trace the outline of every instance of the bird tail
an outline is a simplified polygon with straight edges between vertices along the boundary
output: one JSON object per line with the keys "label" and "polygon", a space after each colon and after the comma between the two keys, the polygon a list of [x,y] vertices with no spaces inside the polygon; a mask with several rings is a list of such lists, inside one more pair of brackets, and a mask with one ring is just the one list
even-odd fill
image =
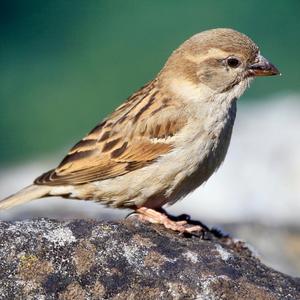
{"label": "bird tail", "polygon": [[51,187],[42,185],[31,185],[10,196],[0,201],[0,210],[11,208],[18,205],[29,202],[29,201],[47,196],[51,189]]}

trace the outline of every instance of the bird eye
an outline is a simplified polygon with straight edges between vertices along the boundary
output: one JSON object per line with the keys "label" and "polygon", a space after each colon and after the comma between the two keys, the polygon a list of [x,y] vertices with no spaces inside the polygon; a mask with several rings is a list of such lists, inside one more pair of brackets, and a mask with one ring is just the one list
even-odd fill
{"label": "bird eye", "polygon": [[235,57],[228,57],[227,60],[227,65],[232,68],[237,68],[241,63],[239,59]]}

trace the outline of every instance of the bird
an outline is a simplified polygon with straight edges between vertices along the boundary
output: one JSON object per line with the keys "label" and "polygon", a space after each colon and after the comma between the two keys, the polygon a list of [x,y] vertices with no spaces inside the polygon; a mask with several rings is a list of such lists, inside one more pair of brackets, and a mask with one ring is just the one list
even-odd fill
{"label": "bird", "polygon": [[236,114],[237,99],[242,95],[255,77],[281,74],[274,65],[261,55],[259,48],[248,36],[231,28],[216,28],[197,33],[181,44],[170,56],[157,76],[134,93],[121,105],[74,146],[70,150],[57,167],[43,174],[34,180],[33,184],[10,196],[0,202],[0,210],[13,207],[35,199],[54,196],[74,199],[95,201],[114,208],[128,208],[133,210],[141,220],[159,224],[175,231],[190,233],[201,229],[200,226],[188,226],[187,221],[173,221],[161,208],[167,204],[172,204],[183,198],[202,184],[220,167],[226,155],[230,142]]}

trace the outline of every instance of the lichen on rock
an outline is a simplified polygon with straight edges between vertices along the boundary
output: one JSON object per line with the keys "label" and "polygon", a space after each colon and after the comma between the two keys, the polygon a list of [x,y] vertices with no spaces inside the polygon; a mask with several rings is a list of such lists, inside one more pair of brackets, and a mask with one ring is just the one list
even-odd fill
{"label": "lichen on rock", "polygon": [[245,299],[300,299],[300,280],[275,271],[262,264],[242,242],[236,242],[231,239],[208,235],[204,240],[198,237],[186,237],[167,230],[158,225],[145,224],[133,218],[122,222],[106,222],[86,220],[78,220],[61,222],[53,220],[38,219],[29,221],[11,222],[0,222],[0,299],[110,299]]}

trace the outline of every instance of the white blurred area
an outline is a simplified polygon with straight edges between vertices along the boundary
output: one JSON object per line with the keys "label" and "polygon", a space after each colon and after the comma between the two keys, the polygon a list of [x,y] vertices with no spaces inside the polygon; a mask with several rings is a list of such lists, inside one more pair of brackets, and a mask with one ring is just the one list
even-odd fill
{"label": "white blurred area", "polygon": [[[169,208],[169,212],[176,214],[186,213],[191,215],[193,219],[197,219],[214,224],[254,222],[281,225],[300,225],[300,95],[278,95],[262,101],[238,103],[238,111],[231,144],[225,161],[217,173],[212,176],[208,182],[182,201]],[[107,209],[98,204],[82,201],[50,198],[32,202],[0,213],[0,219],[20,219],[32,217],[46,217],[63,219],[70,218],[116,218],[127,215],[130,211],[116,210]],[[0,198],[5,197],[30,184],[34,178],[51,168],[55,167],[65,153],[61,156],[43,161],[29,162],[22,165],[0,170]]]}

